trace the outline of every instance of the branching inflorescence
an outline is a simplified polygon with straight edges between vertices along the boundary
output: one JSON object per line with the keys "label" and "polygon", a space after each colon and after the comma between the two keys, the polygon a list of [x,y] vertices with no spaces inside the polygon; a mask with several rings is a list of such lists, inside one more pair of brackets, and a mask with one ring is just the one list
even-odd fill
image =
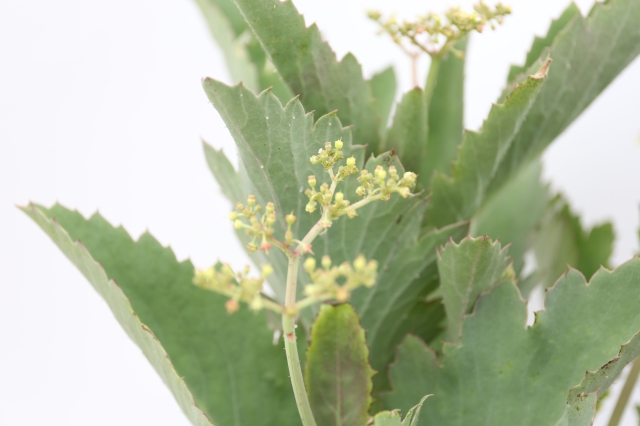
{"label": "branching inflorescence", "polygon": [[[387,170],[378,165],[372,174],[366,169],[359,171],[354,157],[347,158],[343,165],[338,164],[344,160],[343,142],[339,140],[333,143],[329,142],[309,159],[312,164],[321,165],[329,175],[331,183],[323,183],[318,188],[316,175],[308,176],[309,189],[304,192],[310,198],[305,211],[312,213],[321,208],[321,217],[303,239],[295,239],[291,228],[298,218],[292,213],[285,215],[287,226],[282,242],[274,236],[274,225],[277,220],[273,202],[268,202],[264,208],[257,203],[254,195],[248,196],[246,205],[237,202],[235,210],[229,216],[236,229],[244,229],[246,234],[253,239],[246,245],[249,252],[262,251],[266,253],[274,247],[282,251],[288,258],[297,260],[304,255],[310,255],[302,265],[312,281],[306,285],[304,292],[306,297],[292,305],[281,305],[262,294],[264,282],[274,269],[269,265],[264,265],[259,277],[249,278],[249,266],[237,273],[227,264],[218,264],[208,269],[196,271],[194,283],[200,287],[220,293],[231,298],[226,304],[227,312],[232,313],[239,309],[239,302],[247,302],[252,310],[267,309],[293,317],[302,309],[315,303],[331,300],[346,302],[353,290],[361,286],[370,287],[376,282],[377,262],[360,255],[352,263],[348,262],[333,266],[330,256],[323,256],[318,268],[312,250],[312,241],[320,234],[330,228],[333,222],[343,216],[356,217],[358,209],[374,201],[388,201],[394,192],[405,198],[414,195],[410,192],[415,186],[417,175],[407,171],[401,178],[395,166],[390,166]],[[343,192],[337,191],[337,186],[347,178],[360,173],[357,179],[360,184],[355,192],[361,199],[351,204]]]}
{"label": "branching inflorescence", "polygon": [[455,48],[455,44],[474,31],[481,33],[488,25],[494,30],[498,24],[502,24],[505,16],[511,14],[511,8],[498,3],[493,9],[482,1],[474,5],[474,12],[465,12],[459,7],[452,7],[443,14],[431,13],[416,16],[415,20],[398,20],[395,14],[385,19],[380,11],[374,10],[368,11],[368,17],[380,26],[380,34],[388,34],[395,43],[411,58],[413,65],[413,78],[414,86],[418,86],[417,77],[417,60],[422,53],[426,53],[434,60],[442,59],[449,51],[461,58],[463,53]]}

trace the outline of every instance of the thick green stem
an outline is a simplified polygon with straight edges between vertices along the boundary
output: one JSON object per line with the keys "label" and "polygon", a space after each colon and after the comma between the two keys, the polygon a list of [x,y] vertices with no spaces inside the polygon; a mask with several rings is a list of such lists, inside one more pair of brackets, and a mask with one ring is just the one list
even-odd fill
{"label": "thick green stem", "polygon": [[303,426],[316,426],[316,424],[309,402],[305,387],[299,359],[295,331],[295,317],[287,310],[295,307],[296,299],[296,294],[297,278],[300,256],[297,250],[288,260],[288,270],[285,297],[285,311],[282,316],[282,321],[286,354],[290,376],[296,402]]}
{"label": "thick green stem", "polygon": [[627,377],[625,383],[616,403],[616,405],[609,421],[608,426],[618,426],[619,423],[623,415],[640,373],[640,358],[634,361]]}
{"label": "thick green stem", "polygon": [[435,87],[437,83],[440,67],[442,60],[439,56],[435,55],[431,55],[431,62],[429,71],[426,82],[424,91],[427,102],[430,103]]}

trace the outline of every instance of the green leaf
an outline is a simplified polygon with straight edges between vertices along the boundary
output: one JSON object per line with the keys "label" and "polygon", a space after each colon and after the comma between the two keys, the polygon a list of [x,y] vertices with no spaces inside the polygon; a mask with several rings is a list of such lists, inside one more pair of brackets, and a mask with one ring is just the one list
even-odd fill
{"label": "green leaf", "polygon": [[207,23],[212,35],[221,49],[228,67],[231,78],[234,82],[241,82],[255,91],[260,91],[267,88],[272,87],[274,93],[284,102],[294,97],[284,84],[258,43],[252,35],[243,17],[232,0],[196,0]]}
{"label": "green leaf", "polygon": [[395,96],[397,86],[395,73],[393,67],[389,67],[381,72],[374,75],[369,82],[373,96],[377,101],[378,112],[381,119],[380,122],[380,133],[382,134],[386,133],[389,117]]}
{"label": "green leaf", "polygon": [[638,287],[640,280],[640,258],[634,258],[613,271],[601,270],[595,274],[588,285],[579,271],[571,270],[547,293],[545,311],[538,313],[535,325],[526,328],[527,308],[514,283],[504,283],[479,299],[473,314],[465,319],[460,345],[445,345],[440,359],[417,338],[409,337],[399,349],[396,362],[390,370],[395,391],[386,397],[385,406],[404,408],[407,401],[428,393],[435,394],[428,401],[420,424],[442,425],[559,425],[567,415],[567,393],[582,379],[585,371],[597,369],[618,354],[621,345],[631,340],[640,331],[640,317]]}
{"label": "green leaf", "polygon": [[247,28],[244,20],[231,0],[196,0],[207,23],[210,31],[220,48],[225,58],[232,81],[241,81],[247,86],[255,90],[259,90],[258,72],[250,56],[246,46],[247,37],[241,37],[243,31]]}
{"label": "green leaf", "polygon": [[371,400],[372,383],[371,379],[375,372],[369,365],[368,359],[369,351],[365,343],[365,334],[359,323],[359,319],[352,306],[347,304],[335,306],[326,304],[321,306],[320,312],[311,329],[311,343],[307,351],[305,374],[305,382],[312,410],[317,424],[321,426],[338,425],[364,425],[368,419],[368,411]]}
{"label": "green leaf", "polygon": [[616,378],[618,378],[625,366],[632,362],[640,356],[640,333],[638,333],[627,344],[623,345],[618,355],[614,358],[610,360],[601,367],[595,371],[587,371],[580,384],[570,390],[567,399],[568,413],[578,413],[581,411],[587,411],[591,416],[584,415],[584,417],[568,424],[572,426],[591,426],[595,413],[597,401],[610,386]]}
{"label": "green leaf", "polygon": [[[465,59],[450,53],[444,58],[439,60],[438,72],[429,103],[428,134],[428,144],[420,181],[424,188],[428,188],[432,176],[435,171],[448,175],[451,171],[452,163],[457,158],[458,147],[462,141],[463,131],[464,99],[464,77]],[[467,39],[457,42],[455,48],[464,54],[467,47]]]}
{"label": "green leaf", "polygon": [[503,245],[509,244],[509,254],[514,262],[513,266],[516,274],[520,274],[524,265],[524,253],[532,247],[534,240],[533,235],[534,231],[544,215],[549,199],[548,188],[539,181],[542,167],[540,161],[535,161],[526,167],[486,201],[480,210],[472,218],[471,235],[475,236],[486,235],[494,239],[499,239]]}
{"label": "green leaf", "polygon": [[567,203],[561,196],[557,196],[550,201],[540,227],[534,246],[538,267],[538,271],[544,287],[550,287],[566,269],[568,264],[575,267],[588,279],[602,266],[608,267],[608,262],[613,250],[614,237],[612,224],[608,223],[596,226],[587,232],[583,229],[579,218],[571,212]]}
{"label": "green leaf", "polygon": [[556,37],[562,30],[566,28],[573,18],[580,15],[580,10],[575,3],[571,3],[558,19],[553,20],[545,37],[535,37],[533,44],[527,55],[525,62],[522,66],[513,65],[510,70],[508,76],[508,82],[513,82],[519,76],[526,73],[529,68],[535,64],[543,54],[547,48],[551,47]]}
{"label": "green leaf", "polygon": [[432,197],[427,212],[427,220],[435,226],[443,226],[447,224],[469,219],[479,209],[487,194],[488,189],[506,153],[524,121],[545,80],[546,68],[530,77],[512,93],[502,105],[494,105],[480,132],[466,132],[459,152],[458,160],[454,165],[452,177],[437,173],[431,180]]}
{"label": "green leaf", "polygon": [[513,272],[510,268],[510,259],[507,254],[507,249],[502,249],[498,241],[494,242],[487,236],[475,238],[467,237],[458,244],[450,242],[439,252],[438,265],[441,290],[447,318],[446,341],[454,343],[459,341],[465,316],[470,313],[480,294],[488,291],[501,282],[505,281]]}
{"label": "green leaf", "polygon": [[109,305],[121,326],[142,350],[168,386],[189,419],[196,425],[296,424],[297,411],[288,377],[286,362],[281,346],[272,345],[272,333],[266,325],[264,314],[256,314],[243,308],[232,316],[227,315],[224,308],[225,297],[197,288],[192,284],[193,267],[189,261],[179,263],[170,249],[163,247],[147,232],[135,243],[123,228],[114,228],[97,214],[88,219],[57,205],[50,209],[31,205],[23,209],[51,238],[87,278]]}
{"label": "green leaf", "polygon": [[420,183],[423,175],[422,171],[427,154],[428,132],[428,110],[426,98],[422,89],[416,88],[405,94],[397,107],[393,122],[386,137],[385,144],[385,149],[394,149],[398,156],[403,160],[403,164],[407,170],[418,174]]}
{"label": "green leaf", "polygon": [[[367,334],[367,343],[371,352],[371,366],[379,372],[374,378],[374,390],[376,394],[389,389],[389,385],[386,370],[394,355],[396,347],[407,333],[416,329],[422,329],[426,335],[434,337],[438,334],[443,318],[443,312],[436,303],[428,304],[426,310],[419,310],[425,307],[424,298],[438,286],[438,278],[436,249],[451,239],[459,240],[468,233],[468,223],[459,223],[437,230],[433,230],[417,239],[417,228],[406,228],[414,234],[409,233],[404,238],[406,246],[392,252],[393,256],[380,259],[378,283],[370,289],[360,289],[354,293],[351,300],[361,317],[361,323]],[[433,320],[427,327],[420,327],[419,314],[423,315],[422,321]]]}
{"label": "green leaf", "polygon": [[254,34],[292,93],[300,96],[300,100],[307,111],[315,111],[320,117],[337,109],[340,118],[344,125],[354,125],[354,139],[358,144],[367,145],[367,152],[379,153],[379,136],[380,121],[369,83],[363,79],[361,67],[353,55],[348,54],[339,62],[327,43],[323,41],[315,24],[307,28],[302,18],[291,1],[269,0],[234,0]]}
{"label": "green leaf", "polygon": [[398,411],[399,410],[379,412],[374,418],[373,426],[417,426],[419,418],[420,411],[424,402],[430,395],[427,395],[422,398],[418,404],[410,409],[407,413],[404,420],[401,421],[401,417]]}
{"label": "green leaf", "polygon": [[[557,33],[549,50],[542,51],[542,60],[549,55],[554,62],[550,69],[546,82],[510,145],[509,150],[502,160],[488,190],[489,194],[496,190],[524,165],[536,157],[578,117],[591,103],[640,52],[640,2],[633,0],[609,0],[603,3],[597,1],[586,18],[576,13],[562,30]],[[554,26],[551,33],[558,31]]]}

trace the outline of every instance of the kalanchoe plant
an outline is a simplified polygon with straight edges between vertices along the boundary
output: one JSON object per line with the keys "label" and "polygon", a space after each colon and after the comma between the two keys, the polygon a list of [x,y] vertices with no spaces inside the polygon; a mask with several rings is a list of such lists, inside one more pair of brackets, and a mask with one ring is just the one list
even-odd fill
{"label": "kalanchoe plant", "polygon": [[[314,25],[308,28],[290,0],[198,0],[215,38],[220,42],[233,78],[244,83],[231,87],[207,77],[202,84],[238,146],[239,162],[235,168],[222,152],[204,143],[206,161],[233,208],[229,219],[260,273],[252,273],[249,266],[238,272],[223,262],[197,272],[146,233],[137,242],[96,214],[88,219],[59,205],[48,209],[34,204],[23,208],[73,261],[107,302],[120,323],[153,364],[193,425],[373,425],[377,426],[460,425],[591,425],[599,401],[623,368],[640,356],[640,260],[636,257],[612,271],[607,269],[614,239],[610,223],[585,230],[565,199],[540,182],[540,155],[640,52],[640,1],[612,0],[597,4],[585,18],[573,4],[552,24],[546,37],[536,39],[524,65],[512,67],[504,92],[478,132],[462,130],[464,57],[468,35],[499,23],[512,11],[507,6],[479,3],[471,13],[452,8],[442,16],[430,14],[400,23],[377,12],[368,13],[414,60],[421,51],[431,56],[431,66],[422,89],[414,67],[414,89],[403,96],[388,127],[396,85],[392,68],[365,81],[359,64],[350,53],[339,62]],[[631,369],[609,425],[618,424],[640,370],[640,360]],[[546,289],[545,308],[528,327],[526,300],[536,286]],[[537,267],[524,268],[525,253],[534,255]]]}

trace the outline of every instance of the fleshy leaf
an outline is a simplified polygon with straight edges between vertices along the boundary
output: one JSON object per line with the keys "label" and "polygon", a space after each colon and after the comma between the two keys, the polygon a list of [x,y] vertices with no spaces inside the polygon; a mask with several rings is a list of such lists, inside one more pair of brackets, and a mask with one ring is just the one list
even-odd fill
{"label": "fleshy leaf", "polygon": [[549,204],[539,230],[534,246],[538,267],[538,272],[544,287],[550,287],[566,269],[568,265],[577,268],[588,280],[601,266],[608,267],[608,262],[613,250],[614,237],[612,224],[608,223],[596,226],[587,232],[583,229],[579,218],[570,211],[567,202],[560,196],[556,196]]}
{"label": "fleshy leaf", "polygon": [[422,89],[415,88],[405,94],[397,107],[392,124],[386,137],[385,144],[385,149],[393,149],[403,161],[403,164],[406,168],[418,174],[419,182],[422,182],[422,172],[427,154],[428,132],[428,110],[426,98]]}
{"label": "fleshy leaf", "polygon": [[592,414],[590,417],[586,415],[578,420],[577,418],[573,423],[569,422],[569,426],[591,426],[595,413],[597,401],[613,382],[620,374],[626,365],[632,362],[640,356],[640,333],[638,333],[627,344],[623,345],[618,356],[610,360],[596,371],[587,371],[580,384],[570,390],[567,398],[568,412],[577,414],[581,411],[586,411]]}
{"label": "fleshy leaf", "polygon": [[312,410],[317,424],[321,426],[338,425],[362,426],[367,422],[369,406],[371,402],[372,377],[375,372],[370,366],[368,360],[369,351],[366,345],[364,331],[360,326],[359,319],[352,306],[347,304],[334,306],[326,304],[321,306],[319,314],[311,328],[311,343],[307,351],[305,373],[305,381]]}
{"label": "fleshy leaf", "polygon": [[535,37],[533,44],[526,57],[525,63],[521,66],[513,65],[510,70],[508,76],[508,81],[513,82],[519,76],[526,73],[539,59],[547,48],[551,47],[556,37],[571,21],[575,16],[580,15],[580,10],[575,3],[571,3],[563,12],[559,18],[553,20],[545,37]]}
{"label": "fleshy leaf", "polygon": [[487,192],[491,193],[501,186],[524,165],[535,158],[579,116],[591,103],[640,52],[640,2],[633,0],[609,0],[602,3],[597,1],[588,16],[583,18],[578,12],[569,20],[567,25],[560,31],[555,27],[551,29],[551,33],[557,32],[550,49],[543,49],[542,60],[549,55],[553,62],[544,86],[526,116],[526,120],[519,129],[508,151],[504,156]]}
{"label": "fleshy leaf", "polygon": [[429,223],[439,226],[470,219],[482,204],[487,193],[488,188],[526,117],[545,80],[547,66],[529,78],[511,93],[504,104],[493,106],[480,132],[466,131],[459,153],[458,161],[454,164],[452,177],[437,173],[431,180],[432,197],[427,213]]}
{"label": "fleshy leaf", "polygon": [[31,204],[24,209],[80,270],[109,305],[120,324],[141,349],[169,387],[183,410],[194,425],[281,424],[295,424],[297,413],[282,347],[272,344],[273,333],[266,325],[264,314],[256,314],[243,308],[231,316],[225,314],[225,297],[198,288],[192,284],[193,266],[187,261],[179,263],[170,249],[163,247],[147,232],[137,241],[133,241],[123,228],[114,228],[97,214],[87,219],[58,205],[48,210]]}
{"label": "fleshy leaf", "polygon": [[418,424],[420,411],[424,402],[430,395],[427,395],[422,398],[418,404],[410,409],[402,421],[398,410],[380,412],[373,418],[373,426],[417,426]]}
{"label": "fleshy leaf", "polygon": [[510,268],[510,260],[507,254],[507,249],[502,249],[498,241],[494,242],[487,236],[475,238],[467,237],[458,244],[450,242],[439,252],[438,267],[440,278],[440,284],[447,320],[446,341],[455,343],[459,340],[465,316],[470,313],[478,297],[481,293],[489,291],[493,287],[509,278],[513,272]]}
{"label": "fleshy leaf", "polygon": [[[451,166],[457,155],[457,150],[462,140],[463,133],[464,97],[464,77],[465,59],[450,53],[439,62],[437,78],[431,96],[428,101],[429,107],[428,130],[428,143],[420,181],[424,188],[428,188],[433,172],[439,172],[448,175],[451,171]],[[464,54],[467,47],[467,40],[463,39],[455,44],[455,48]]]}
{"label": "fleshy leaf", "polygon": [[472,218],[471,235],[475,236],[486,235],[494,239],[499,239],[503,245],[509,244],[509,254],[514,263],[513,267],[516,274],[520,274],[524,265],[524,253],[532,247],[534,239],[532,234],[544,215],[549,199],[547,187],[540,182],[540,178],[542,165],[539,161],[535,161],[526,167],[484,203],[483,207]]}
{"label": "fleshy leaf", "polygon": [[435,394],[428,402],[420,424],[449,425],[555,425],[567,420],[567,392],[584,377],[584,371],[597,369],[618,354],[621,345],[633,338],[640,329],[640,292],[640,258],[636,257],[613,271],[601,270],[595,274],[588,285],[579,271],[571,270],[547,292],[545,311],[538,313],[536,322],[532,327],[526,328],[527,308],[514,283],[504,283],[479,299],[473,314],[465,319],[460,345],[445,345],[439,360],[418,338],[409,337],[399,349],[396,362],[390,370],[395,391],[386,397],[385,406],[402,407],[407,401],[427,393]]}
{"label": "fleshy leaf", "polygon": [[380,116],[380,133],[382,134],[386,133],[389,117],[395,96],[397,86],[395,73],[393,67],[389,67],[381,72],[374,75],[369,82],[373,96],[377,101],[378,112]]}
{"label": "fleshy leaf", "polygon": [[234,0],[251,29],[284,81],[295,95],[299,95],[302,103],[307,111],[315,111],[320,117],[337,109],[343,125],[354,125],[354,140],[357,144],[368,145],[367,152],[378,153],[380,120],[369,84],[362,76],[362,69],[353,55],[347,54],[339,63],[329,45],[323,41],[315,23],[307,28],[303,18],[290,0]]}
{"label": "fleshy leaf", "polygon": [[[417,239],[417,230],[413,227],[413,236],[409,233],[403,237],[407,246],[393,251],[393,255],[380,260],[378,283],[370,289],[360,289],[354,293],[351,300],[361,317],[361,323],[367,334],[367,342],[371,352],[371,365],[378,373],[374,378],[374,392],[377,394],[389,388],[386,368],[393,359],[395,348],[407,333],[421,326],[419,319],[415,315],[423,315],[422,321],[429,319],[434,322],[424,331],[427,336],[435,337],[441,326],[443,311],[434,303],[425,306],[424,298],[438,286],[438,280],[436,248],[452,239],[458,241],[468,233],[468,223],[460,223],[429,232]],[[428,310],[419,310],[427,306]]]}

